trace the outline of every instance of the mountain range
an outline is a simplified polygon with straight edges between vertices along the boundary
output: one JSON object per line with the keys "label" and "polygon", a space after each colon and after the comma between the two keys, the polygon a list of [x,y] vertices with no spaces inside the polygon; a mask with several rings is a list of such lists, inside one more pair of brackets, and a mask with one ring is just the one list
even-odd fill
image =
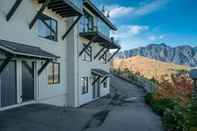
{"label": "mountain range", "polygon": [[194,47],[186,45],[174,47],[172,47],[162,43],[163,44],[151,44],[145,47],[141,47],[129,50],[122,51],[117,54],[116,57],[117,58],[123,59],[124,58],[129,58],[135,56],[142,56],[157,60],[159,60],[165,62],[170,62],[181,65],[186,65],[192,67],[193,67],[197,66],[197,47]]}

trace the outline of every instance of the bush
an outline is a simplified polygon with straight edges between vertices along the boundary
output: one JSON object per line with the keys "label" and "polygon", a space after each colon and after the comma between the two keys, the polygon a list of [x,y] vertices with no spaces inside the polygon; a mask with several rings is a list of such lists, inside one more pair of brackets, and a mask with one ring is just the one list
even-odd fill
{"label": "bush", "polygon": [[173,110],[171,109],[166,110],[163,116],[162,121],[164,126],[167,131],[189,131],[190,129],[189,130],[190,126],[190,120],[189,122],[188,116],[186,112],[182,107],[176,106]]}
{"label": "bush", "polygon": [[153,111],[162,116],[163,116],[164,112],[168,109],[174,109],[174,108],[177,104],[177,103],[170,99],[165,98],[161,99],[156,99],[154,98],[154,94],[152,93],[148,93],[145,97],[145,99],[146,103],[152,107]]}

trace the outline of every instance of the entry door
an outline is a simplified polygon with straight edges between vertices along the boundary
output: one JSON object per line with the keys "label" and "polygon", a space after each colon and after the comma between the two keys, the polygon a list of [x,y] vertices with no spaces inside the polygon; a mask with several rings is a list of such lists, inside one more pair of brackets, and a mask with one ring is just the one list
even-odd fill
{"label": "entry door", "polygon": [[10,61],[6,67],[5,67],[0,76],[0,93],[1,97],[0,98],[1,98],[0,105],[1,107],[5,107],[17,104],[17,94],[16,77],[16,63],[15,61],[11,61],[11,63]]}
{"label": "entry door", "polygon": [[34,64],[35,63],[31,62],[22,61],[22,102],[25,102],[29,101],[34,100]]}
{"label": "entry door", "polygon": [[[93,97],[94,99],[100,97],[100,80],[98,80],[93,86]],[[92,79],[95,80],[96,80],[96,76]]]}

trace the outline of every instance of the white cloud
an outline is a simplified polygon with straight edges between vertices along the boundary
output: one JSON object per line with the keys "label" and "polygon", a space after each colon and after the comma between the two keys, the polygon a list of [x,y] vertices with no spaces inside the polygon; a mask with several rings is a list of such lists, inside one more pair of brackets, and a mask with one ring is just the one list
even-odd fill
{"label": "white cloud", "polygon": [[144,4],[135,11],[135,14],[138,15],[144,15],[149,14],[162,8],[166,6],[164,5],[166,5],[171,1],[169,0],[154,0],[154,1]]}
{"label": "white cloud", "polygon": [[129,14],[133,12],[134,10],[134,8],[132,7],[127,7],[115,5],[113,6],[106,7],[109,9],[109,14],[111,18],[115,18],[124,16]]}
{"label": "white cloud", "polygon": [[149,27],[147,26],[133,25],[131,26],[129,26],[129,31],[134,34],[138,34],[149,29]]}
{"label": "white cloud", "polygon": [[157,36],[156,35],[152,35],[148,37],[148,40],[153,41],[160,40],[164,39],[165,35],[161,35]]}
{"label": "white cloud", "polygon": [[135,7],[130,6],[130,7],[123,6],[117,5],[113,5],[107,6],[106,10],[107,8],[109,12],[111,18],[117,18],[125,16],[131,15],[131,17],[140,16],[146,15],[163,8],[164,7],[172,0],[152,0],[154,1],[147,0],[146,2],[140,3],[139,2],[139,6]]}
{"label": "white cloud", "polygon": [[138,35],[147,31],[148,31],[149,27],[145,25],[122,25],[124,26],[120,26],[118,30],[119,31],[113,32],[111,34],[112,36],[119,39],[124,39],[128,38],[129,39],[134,36]]}

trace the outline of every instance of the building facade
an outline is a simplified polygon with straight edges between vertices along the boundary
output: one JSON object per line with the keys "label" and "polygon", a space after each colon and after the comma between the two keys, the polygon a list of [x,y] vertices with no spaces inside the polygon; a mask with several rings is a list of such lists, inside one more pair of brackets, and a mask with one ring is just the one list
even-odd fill
{"label": "building facade", "polygon": [[27,104],[38,103],[53,104],[51,105],[63,106],[78,107],[91,101],[108,94],[109,92],[109,73],[110,61],[113,56],[114,55],[109,53],[110,48],[119,50],[120,46],[116,45],[113,40],[108,36],[111,29],[116,30],[116,28],[95,6],[91,1],[73,0],[3,0],[0,3],[0,66],[0,110],[3,110]]}

